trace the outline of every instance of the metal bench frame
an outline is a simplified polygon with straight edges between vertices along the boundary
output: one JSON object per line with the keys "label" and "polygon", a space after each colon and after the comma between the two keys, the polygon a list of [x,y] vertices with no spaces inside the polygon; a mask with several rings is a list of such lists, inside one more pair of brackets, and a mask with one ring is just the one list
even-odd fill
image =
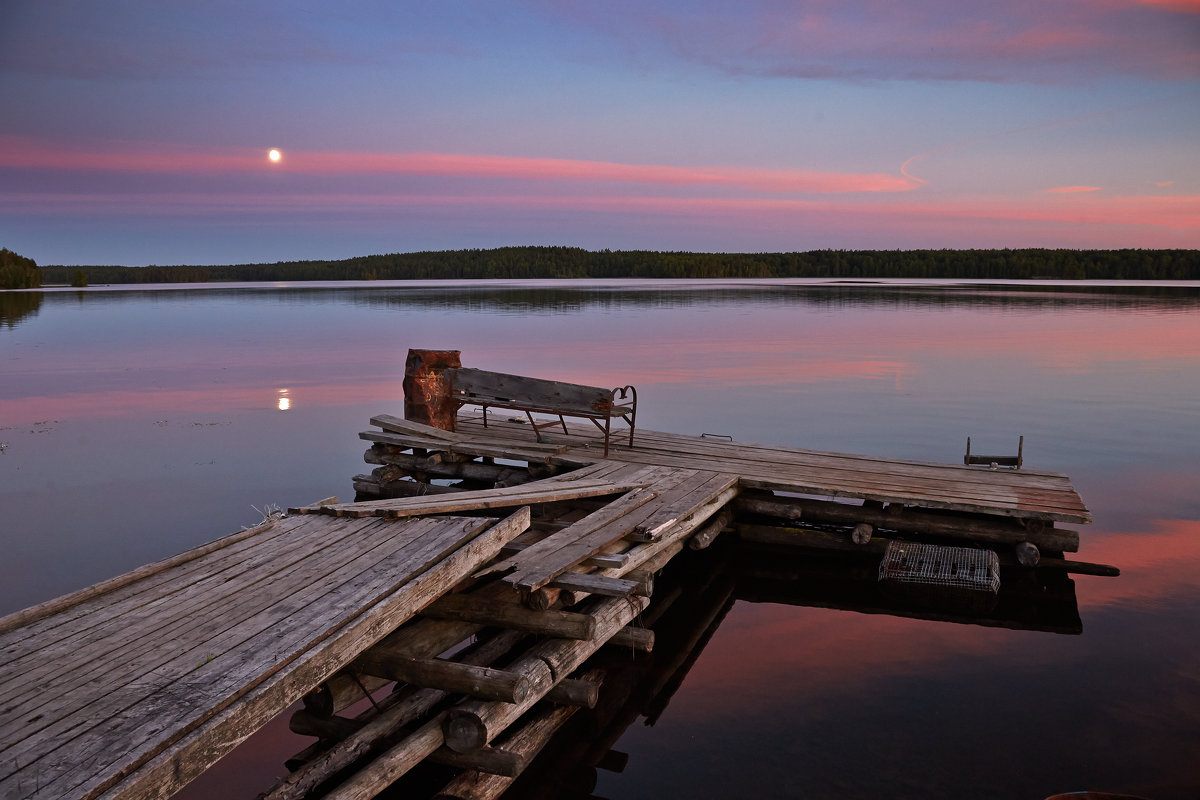
{"label": "metal bench frame", "polygon": [[[446,371],[449,379],[450,395],[460,408],[468,404],[482,406],[484,427],[487,427],[487,409],[491,407],[524,411],[538,441],[545,441],[539,431],[560,424],[565,434],[569,433],[564,416],[590,419],[603,435],[604,457],[608,457],[613,418],[623,419],[629,427],[628,443],[632,448],[636,424],[637,393],[633,385],[608,389],[468,368],[453,368]],[[554,415],[558,420],[536,421],[533,413]]]}

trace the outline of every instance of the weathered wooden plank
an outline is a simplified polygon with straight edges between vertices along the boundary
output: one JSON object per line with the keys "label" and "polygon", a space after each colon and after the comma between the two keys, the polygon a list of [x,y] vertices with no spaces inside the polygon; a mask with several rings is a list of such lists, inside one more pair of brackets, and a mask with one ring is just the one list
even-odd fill
{"label": "weathered wooden plank", "polygon": [[708,502],[715,496],[737,484],[738,476],[724,473],[710,474],[700,473],[696,479],[690,480],[681,487],[670,500],[634,529],[630,537],[639,541],[655,541],[674,525],[686,518],[697,508]]}
{"label": "weathered wooden plank", "polygon": [[645,580],[629,580],[621,578],[613,578],[591,573],[586,574],[568,571],[560,574],[549,583],[551,587],[584,593],[615,597],[632,595],[649,596]]}
{"label": "weathered wooden plank", "polygon": [[[1008,516],[1063,516],[1062,521],[1087,522],[1091,519],[1066,477],[1052,473],[1023,470],[990,471],[959,465],[920,462],[732,443],[649,431],[639,432],[639,445],[611,456],[622,460],[669,464],[685,468],[720,469],[751,479],[770,480],[786,473],[786,478],[776,481],[785,485],[768,488],[832,496],[865,497],[915,505],[992,513],[994,508],[1007,509]],[[588,430],[580,425],[564,438],[578,448],[587,440]],[[946,480],[957,485],[959,490],[966,489],[965,496],[942,503]],[[1000,497],[988,497],[989,492],[1001,491]],[[1020,489],[1022,505],[1013,494]],[[1049,493],[1039,497],[1036,492],[1043,490]]]}
{"label": "weathered wooden plank", "polygon": [[306,507],[295,510],[303,512],[347,516],[364,511],[380,510],[405,516],[427,515],[467,510],[509,507],[516,505],[554,502],[618,494],[648,485],[647,481],[614,481],[602,479],[586,479],[573,482],[553,482],[542,480],[505,487],[477,490],[459,491],[450,496],[427,497],[423,496],[382,499],[354,503]]}
{"label": "weathered wooden plank", "polygon": [[0,619],[0,635],[19,627],[26,627],[34,622],[52,615],[58,615],[65,610],[100,596],[110,594],[129,585],[144,581],[148,578],[197,559],[212,552],[226,548],[236,543],[257,537],[276,526],[278,519],[270,519],[258,525],[164,560],[140,567],[125,574],[93,585],[77,591],[7,615]]}
{"label": "weathered wooden plank", "polygon": [[488,455],[496,457],[502,452],[506,458],[540,461],[551,455],[558,455],[568,450],[568,445],[525,441],[513,446],[505,445],[498,448],[496,441],[481,437],[458,434],[459,438],[452,440],[443,440],[409,434],[399,434],[390,432],[364,431],[359,433],[359,438],[366,441],[406,448],[426,449],[441,452],[457,453],[466,450],[485,450],[477,455]]}
{"label": "weathered wooden plank", "polygon": [[[85,649],[73,655],[73,661],[93,668],[91,678],[103,674],[105,681],[91,681],[45,698],[57,704],[43,710],[65,709],[67,713],[45,714],[26,728],[26,738],[3,750],[3,759],[26,765],[46,742],[52,743],[60,769],[102,758],[97,751],[135,746],[136,739],[107,737],[99,741],[89,733],[120,717],[155,731],[170,727],[174,715],[195,713],[196,699],[177,697],[176,685],[186,679],[197,697],[219,691],[231,681],[235,682],[283,660],[296,642],[313,638],[312,618],[323,613],[326,618],[315,630],[322,631],[339,620],[352,605],[405,574],[402,567],[416,558],[419,566],[487,521],[452,519],[440,526],[423,520],[391,532],[392,546],[380,554],[366,554],[345,562],[335,570],[299,575],[300,591],[289,590],[268,580],[251,585],[267,598],[262,601],[246,601],[252,613],[235,615],[232,623],[216,616],[214,624],[183,627],[175,638],[154,638],[155,647],[134,658],[118,647],[98,661]],[[372,581],[363,581],[363,568],[373,560],[377,569]],[[164,691],[170,699],[162,708],[151,699]],[[7,725],[0,741],[9,742],[12,734]],[[256,634],[270,630],[271,636],[257,640]],[[238,607],[234,605],[224,608],[227,616]],[[162,648],[162,641],[171,641],[174,647]],[[142,708],[141,719],[131,710]],[[50,783],[43,769],[42,783]],[[439,528],[446,533],[431,536]]]}
{"label": "weathered wooden plank", "polygon": [[472,402],[482,403],[492,401],[498,404],[508,403],[523,407],[555,413],[559,410],[588,414],[606,414],[612,407],[611,390],[601,388],[468,368],[450,369],[452,392],[457,397],[470,398]]}
{"label": "weathered wooden plank", "polygon": [[502,581],[523,591],[531,591],[547,584],[550,580],[598,552],[605,546],[627,534],[637,522],[637,518],[629,519],[629,513],[656,498],[658,494],[649,488],[634,490],[554,535],[490,567],[481,574],[486,574],[512,569],[511,573],[502,577]]}
{"label": "weathered wooden plank", "polygon": [[[436,558],[424,561],[425,568],[380,593],[375,601],[335,629],[324,631],[310,646],[287,661],[276,664],[269,675],[259,677],[256,683],[208,711],[205,718],[173,742],[159,742],[149,762],[144,754],[137,759],[145,765],[131,773],[132,761],[121,772],[127,779],[110,794],[136,800],[169,794],[201,771],[269,719],[425,605],[463,579],[481,563],[495,557],[504,543],[529,526],[529,511],[527,507],[465,542],[447,533],[446,544],[455,543],[448,553],[440,543],[422,542],[422,551]],[[93,797],[106,787],[103,782],[88,793]],[[211,703],[211,698],[201,698],[201,702]]]}
{"label": "weathered wooden plank", "polygon": [[953,510],[1031,517],[1076,522],[1091,521],[1075,493],[1049,493],[1043,502],[1033,493],[1023,496],[1005,487],[994,487],[986,497],[982,491],[968,490],[931,480],[922,485],[885,480],[877,476],[850,476],[833,481],[829,475],[818,470],[802,471],[777,466],[757,474],[740,464],[677,456],[672,457],[644,454],[632,448],[615,454],[632,463],[661,464],[686,469],[705,468],[711,470],[718,466],[723,471],[739,474],[742,484],[748,488],[761,488],[834,497],[851,497]]}
{"label": "weathered wooden plank", "polygon": [[457,441],[463,439],[463,434],[438,428],[425,424],[386,414],[380,414],[370,418],[370,424],[392,433],[401,434],[431,439],[450,441]]}
{"label": "weathered wooden plank", "polygon": [[[129,598],[114,615],[104,608],[96,612],[106,620],[5,665],[0,691],[13,723],[51,701],[63,706],[68,698],[78,702],[108,689],[124,676],[135,675],[188,648],[211,642],[214,633],[230,628],[298,590],[337,570],[358,569],[354,564],[370,564],[378,548],[389,553],[404,542],[384,531],[363,530],[368,523],[342,524],[337,532],[330,531],[329,521],[317,526],[295,520],[296,526],[319,533],[324,529],[328,537],[308,536],[307,541],[285,540],[290,546],[281,552],[261,547],[235,567],[184,583],[182,590],[159,596]],[[93,681],[97,663],[110,659],[116,662],[107,669],[107,684]],[[0,742],[6,739],[8,720],[0,725]],[[353,537],[353,546],[338,549],[336,545]],[[7,680],[12,671],[22,675],[18,683]],[[319,558],[313,558],[312,544],[320,545]],[[52,718],[42,714],[37,723],[48,724]],[[162,641],[172,641],[172,650],[163,649]],[[217,654],[207,651],[197,657],[204,659]]]}
{"label": "weathered wooden plank", "polygon": [[[323,551],[323,562],[312,562],[318,571],[328,571],[376,546],[395,547],[387,535],[362,534],[362,525],[330,527],[328,519],[319,524],[293,519],[282,521],[274,538],[247,553],[232,552],[236,546],[178,568],[179,580],[160,585],[154,592],[133,592],[78,619],[65,633],[23,655],[12,655],[0,670],[7,676],[20,671],[28,681],[30,664],[43,666],[56,693],[71,687],[71,666],[84,670],[83,683],[91,682],[90,670],[79,663],[81,654],[100,659],[110,652],[121,650],[121,668],[134,666],[141,649],[160,650],[164,638],[181,645],[203,635],[202,626],[208,618],[229,624],[256,608],[255,588],[282,577],[297,583],[313,577],[318,573],[299,574],[295,572],[316,547]],[[4,680],[0,682],[0,695],[8,702],[13,696]],[[195,563],[207,568],[196,574],[189,570]],[[352,547],[337,549],[352,538]]]}
{"label": "weathered wooden plank", "polygon": [[[714,497],[654,542],[639,543],[625,551],[605,559],[605,564],[597,569],[597,574],[612,577],[621,577],[636,568],[648,569],[651,561],[672,548],[682,549],[684,539],[697,529],[734,499],[739,494],[740,488],[735,484]],[[598,557],[592,561],[601,561]]]}
{"label": "weathered wooden plank", "polygon": [[[90,627],[119,612],[122,604],[143,602],[150,592],[162,593],[176,590],[189,575],[212,574],[230,563],[239,563],[249,550],[258,548],[271,538],[285,535],[289,532],[275,519],[268,524],[235,534],[167,560],[133,571],[140,576],[130,581],[123,580],[123,576],[43,604],[50,614],[35,613],[25,618],[22,611],[12,615],[16,626],[0,636],[0,665],[9,665],[23,653],[47,646],[83,628]],[[157,568],[170,562],[165,569]]]}
{"label": "weathered wooden plank", "polygon": [[642,483],[616,483],[604,480],[583,480],[570,483],[557,482],[547,485],[541,481],[494,489],[462,491],[447,495],[393,498],[355,503],[304,507],[291,510],[297,513],[357,517],[372,516],[395,518],[491,509],[603,496],[627,492],[642,487]]}

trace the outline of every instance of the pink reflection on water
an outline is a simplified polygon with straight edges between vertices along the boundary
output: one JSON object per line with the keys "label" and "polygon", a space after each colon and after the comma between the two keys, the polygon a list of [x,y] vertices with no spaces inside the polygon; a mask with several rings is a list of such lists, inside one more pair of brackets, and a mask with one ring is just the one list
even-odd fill
{"label": "pink reflection on water", "polygon": [[287,410],[294,408],[338,407],[356,405],[377,398],[395,398],[394,410],[402,408],[403,398],[402,382],[398,379],[322,385],[293,386],[285,396],[275,387],[254,385],[205,386],[188,389],[118,389],[92,392],[22,397],[0,403],[6,423],[20,425],[46,419],[58,420],[104,418],[152,418],[168,413],[197,413],[264,409]]}

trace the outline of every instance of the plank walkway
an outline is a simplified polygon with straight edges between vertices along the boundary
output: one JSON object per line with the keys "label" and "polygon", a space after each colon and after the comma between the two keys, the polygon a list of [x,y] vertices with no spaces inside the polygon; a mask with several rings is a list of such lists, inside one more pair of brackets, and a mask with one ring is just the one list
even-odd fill
{"label": "plank walkway", "polygon": [[98,586],[0,619],[0,798],[166,797],[312,688],[496,554],[528,524],[528,513],[493,526],[494,519],[449,517],[392,521],[308,515],[284,518]]}
{"label": "plank walkway", "polygon": [[[623,463],[664,466],[737,475],[742,487],[838,498],[853,498],[918,507],[1081,524],[1091,523],[1091,516],[1068,478],[1060,474],[1028,470],[994,469],[845,454],[721,440],[639,429],[633,448],[614,441],[607,460]],[[527,425],[491,415],[487,429],[477,416],[459,416],[456,451],[469,454],[472,442],[485,442],[490,450],[536,445]],[[542,460],[566,465],[593,464],[601,461],[596,433],[584,426],[568,424],[569,433],[543,431]]]}

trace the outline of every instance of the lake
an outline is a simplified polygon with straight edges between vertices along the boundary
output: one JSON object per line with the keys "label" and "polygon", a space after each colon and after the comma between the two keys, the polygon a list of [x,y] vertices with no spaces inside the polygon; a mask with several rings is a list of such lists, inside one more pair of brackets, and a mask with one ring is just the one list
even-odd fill
{"label": "lake", "polygon": [[[1200,797],[1200,312],[1200,285],[761,281],[665,282],[532,282],[215,285],[0,292],[0,615],[82,587],[256,523],[267,509],[305,504],[335,494],[351,500],[350,476],[368,471],[358,433],[376,413],[402,414],[402,374],[407,348],[460,349],[464,365],[597,385],[637,385],[640,428],[960,464],[968,435],[976,452],[1013,453],[1021,435],[1027,467],[1068,474],[1092,512],[1077,558],[1120,566],[1120,578],[1074,577],[1082,635],[1013,630],[773,603],[735,602],[653,725],[630,724],[614,747],[629,756],[621,771],[601,770],[593,794],[609,798],[708,797],[912,797],[1036,798],[1085,788],[1163,799]],[[274,724],[183,793],[252,798],[283,772],[282,760],[310,742]]]}

